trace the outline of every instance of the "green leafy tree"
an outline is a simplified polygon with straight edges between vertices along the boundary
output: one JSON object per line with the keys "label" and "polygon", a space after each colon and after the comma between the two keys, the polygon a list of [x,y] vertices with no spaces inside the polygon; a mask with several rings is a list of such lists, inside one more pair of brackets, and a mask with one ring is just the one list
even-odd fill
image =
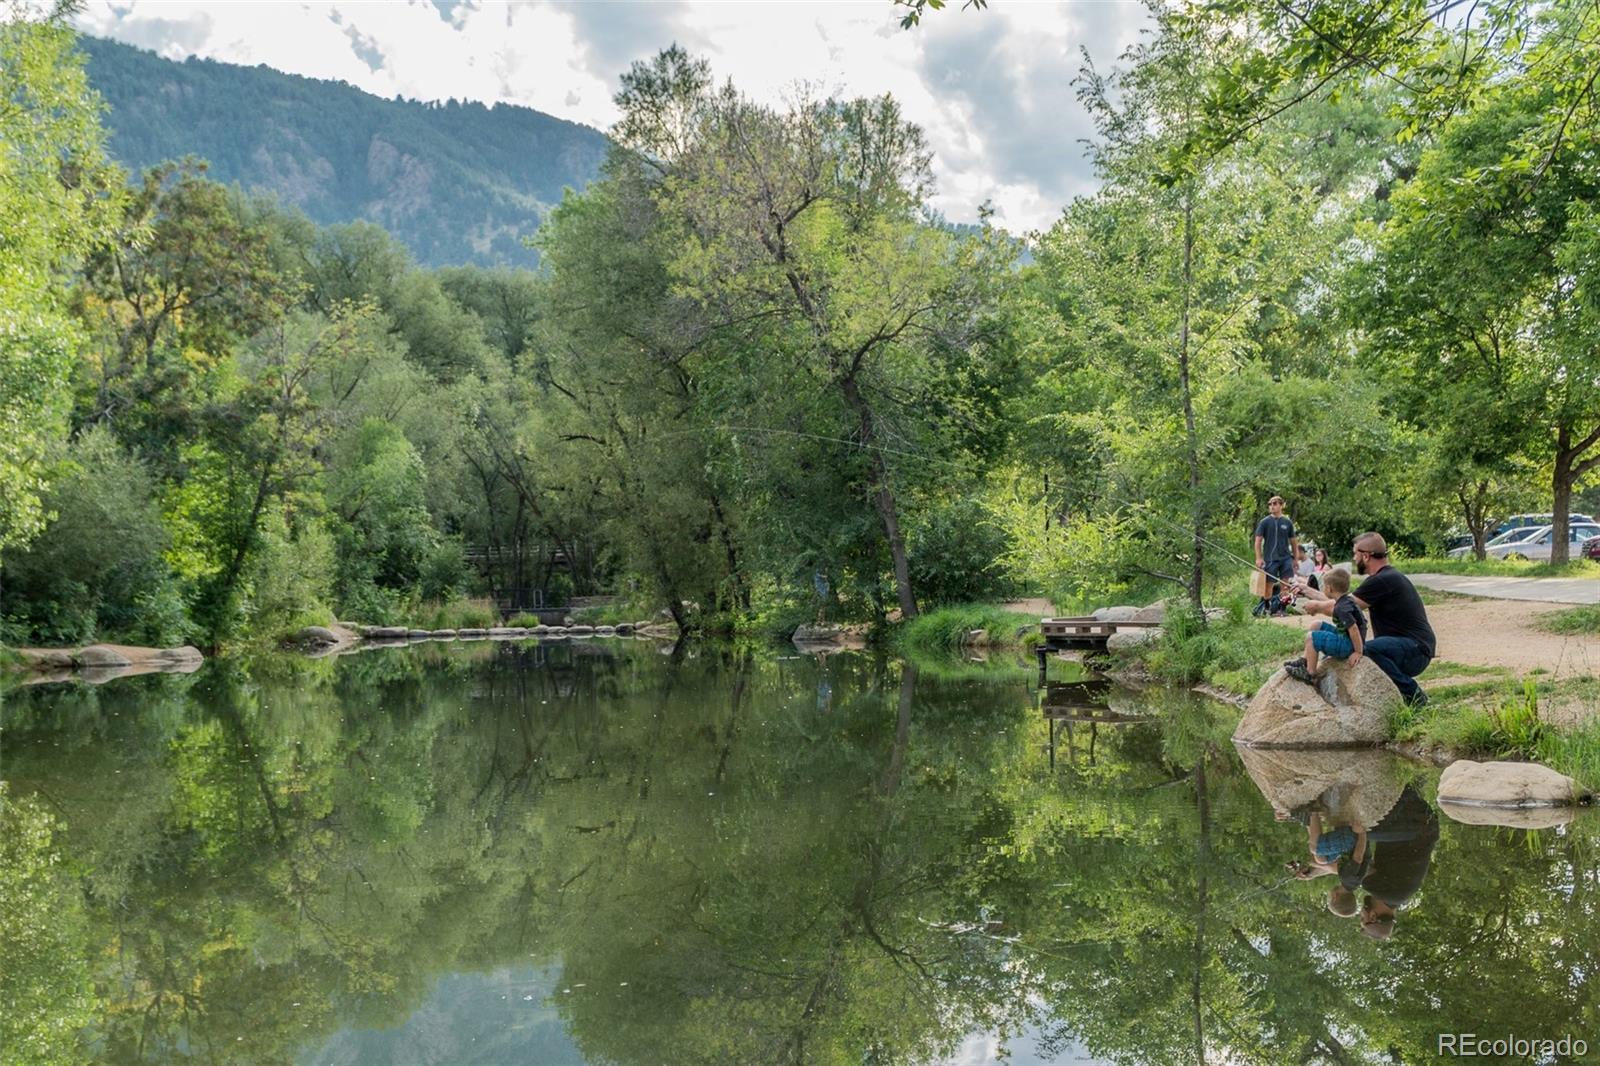
{"label": "green leafy tree", "polygon": [[164,558],[169,539],[161,520],[154,480],[145,465],[123,450],[109,431],[99,426],[80,435],[66,451],[58,473],[43,498],[52,517],[42,536],[26,550],[7,552],[3,613],[25,642],[73,644],[117,637],[132,643],[180,644],[187,636],[186,604]]}
{"label": "green leafy tree", "polygon": [[64,274],[110,234],[118,181],[105,160],[99,101],[89,88],[62,10],[41,20],[29,5],[8,2],[0,11],[0,552],[29,542],[48,518],[40,499],[47,480],[46,456],[66,431],[69,395],[67,383],[83,337],[64,309]]}
{"label": "green leafy tree", "polygon": [[1385,228],[1371,276],[1375,307],[1370,344],[1391,359],[1397,376],[1427,397],[1416,417],[1437,423],[1439,433],[1471,432],[1490,444],[1537,426],[1538,441],[1529,450],[1549,463],[1555,520],[1552,562],[1566,562],[1571,496],[1600,464],[1600,393],[1588,295],[1594,284],[1587,206],[1596,195],[1590,164],[1591,138],[1579,132],[1593,123],[1592,101],[1570,95],[1571,43],[1561,38],[1584,34],[1594,15],[1586,9],[1558,8],[1549,13],[1548,41],[1529,52],[1526,72],[1514,69],[1487,90],[1478,106],[1443,127],[1438,146],[1425,156],[1416,178],[1395,197],[1395,215]]}

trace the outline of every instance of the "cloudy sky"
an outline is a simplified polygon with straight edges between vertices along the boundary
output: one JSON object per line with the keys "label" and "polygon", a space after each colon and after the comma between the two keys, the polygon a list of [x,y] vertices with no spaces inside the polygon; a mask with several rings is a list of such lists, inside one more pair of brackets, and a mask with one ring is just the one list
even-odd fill
{"label": "cloudy sky", "polygon": [[344,81],[380,96],[515,103],[605,129],[617,116],[611,100],[621,71],[674,41],[710,59],[716,73],[762,101],[778,103],[801,81],[847,96],[892,92],[929,135],[940,189],[935,205],[954,221],[971,221],[985,199],[995,203],[1003,224],[1016,231],[1047,227],[1073,195],[1093,187],[1081,143],[1090,127],[1071,85],[1084,47],[1105,67],[1135,40],[1146,17],[1138,0],[992,1],[987,11],[961,11],[956,0],[912,30],[902,30],[890,0],[724,0],[585,0],[578,2],[467,0],[374,0],[203,2],[186,0],[93,0],[77,20],[82,31],[149,48],[176,60],[192,55]]}

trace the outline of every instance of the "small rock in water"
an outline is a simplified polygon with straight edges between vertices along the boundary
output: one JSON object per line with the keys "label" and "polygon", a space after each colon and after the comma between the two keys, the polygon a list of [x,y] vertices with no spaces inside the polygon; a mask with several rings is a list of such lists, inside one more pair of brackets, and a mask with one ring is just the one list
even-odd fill
{"label": "small rock in water", "polygon": [[1569,777],[1538,763],[1510,762],[1492,762],[1480,763],[1469,760],[1459,760],[1446,767],[1439,781],[1438,799],[1443,804],[1478,807],[1517,808],[1570,806],[1587,798],[1588,794]]}

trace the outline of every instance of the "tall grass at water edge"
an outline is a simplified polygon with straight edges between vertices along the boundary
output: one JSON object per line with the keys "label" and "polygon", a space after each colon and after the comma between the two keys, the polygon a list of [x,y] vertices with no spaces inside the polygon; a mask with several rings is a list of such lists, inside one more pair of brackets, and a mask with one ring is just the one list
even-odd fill
{"label": "tall grass at water edge", "polygon": [[937,608],[919,615],[901,626],[897,641],[902,650],[915,653],[953,652],[961,649],[968,633],[978,629],[986,632],[988,647],[1029,647],[1040,643],[1037,617],[1008,610],[993,604],[963,604]]}
{"label": "tall grass at water edge", "polygon": [[405,612],[405,624],[418,629],[437,630],[472,628],[486,628],[501,625],[499,611],[493,600],[458,598],[446,601],[424,601]]}
{"label": "tall grass at water edge", "polygon": [[1252,695],[1284,661],[1302,646],[1305,634],[1298,629],[1251,617],[1250,609],[1255,600],[1236,595],[1223,603],[1224,615],[1207,621],[1187,607],[1170,606],[1159,639],[1128,654],[1141,660],[1147,671],[1159,680],[1188,685],[1204,682],[1240,695]]}
{"label": "tall grass at water edge", "polygon": [[1547,708],[1556,700],[1572,700],[1587,706],[1600,699],[1600,684],[1591,678],[1573,678],[1540,686],[1539,678],[1527,677],[1519,681],[1472,683],[1434,691],[1433,700],[1424,708],[1400,707],[1392,720],[1392,733],[1401,740],[1416,740],[1449,749],[1469,758],[1533,760],[1569,776],[1588,789],[1600,789],[1600,718],[1563,729],[1552,725]]}

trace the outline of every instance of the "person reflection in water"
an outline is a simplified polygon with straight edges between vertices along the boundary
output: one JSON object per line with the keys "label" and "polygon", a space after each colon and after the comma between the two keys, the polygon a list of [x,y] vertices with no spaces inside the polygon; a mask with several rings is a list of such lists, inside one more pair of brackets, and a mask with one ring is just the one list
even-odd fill
{"label": "person reflection in water", "polygon": [[1328,875],[1337,875],[1341,884],[1328,892],[1327,905],[1331,913],[1343,917],[1353,917],[1359,910],[1354,890],[1370,867],[1368,836],[1366,828],[1358,823],[1330,827],[1324,823],[1324,807],[1330,798],[1326,792],[1314,809],[1309,807],[1293,812],[1277,811],[1276,815],[1281,821],[1293,816],[1306,824],[1310,862],[1288,863],[1288,869],[1300,880],[1309,880]]}
{"label": "person reflection in water", "polygon": [[[1412,786],[1407,785],[1390,811],[1374,826],[1364,831],[1357,825],[1327,829],[1322,825],[1322,812],[1308,807],[1291,812],[1277,811],[1278,820],[1293,818],[1307,823],[1311,862],[1289,864],[1294,875],[1302,881],[1337,874],[1341,884],[1329,892],[1328,909],[1341,917],[1359,916],[1362,933],[1377,940],[1392,936],[1400,908],[1410,901],[1424,882],[1439,835],[1438,816]],[[1356,899],[1357,891],[1363,894],[1358,906]]]}
{"label": "person reflection in water", "polygon": [[1409,784],[1390,812],[1369,831],[1368,837],[1373,849],[1372,866],[1359,883],[1364,895],[1361,905],[1361,928],[1363,933],[1375,939],[1386,939],[1393,933],[1399,909],[1407,903],[1421,887],[1430,866],[1432,853],[1439,837],[1438,815]]}

